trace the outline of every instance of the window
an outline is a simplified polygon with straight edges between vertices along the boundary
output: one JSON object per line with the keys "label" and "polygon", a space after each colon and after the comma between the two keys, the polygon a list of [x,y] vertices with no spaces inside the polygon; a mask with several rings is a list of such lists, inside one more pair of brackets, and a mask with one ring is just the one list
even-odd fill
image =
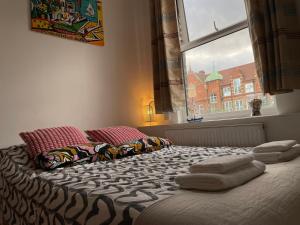
{"label": "window", "polygon": [[252,81],[251,83],[249,83],[245,84],[245,91],[246,93],[250,93],[254,92],[254,86]]}
{"label": "window", "polygon": [[[262,96],[262,90],[260,86],[254,88],[254,82],[259,82],[256,74],[256,70],[251,42],[248,27],[247,18],[244,0],[228,0],[224,1],[216,0],[177,0],[178,12],[178,27],[180,35],[181,51],[183,60],[185,81],[187,113],[192,112],[193,106],[203,104],[205,107],[202,112],[204,117],[209,116],[219,116],[226,112],[246,110],[246,107],[242,104],[247,102],[247,93],[255,94],[255,98]],[[196,86],[196,92],[189,90],[192,85]],[[271,99],[267,105],[272,106],[273,101],[271,96],[267,97]],[[251,83],[243,83],[244,79],[254,81]],[[196,79],[186,79],[192,75]],[[222,98],[217,98],[217,96],[222,96]]]}
{"label": "window", "polygon": [[215,104],[213,103],[217,103],[217,97],[213,92],[210,96],[210,103]]}
{"label": "window", "polygon": [[234,79],[233,82],[234,92],[235,96],[236,94],[240,94],[241,90],[241,80],[239,77],[238,79]]}
{"label": "window", "polygon": [[226,97],[231,96],[231,90],[230,86],[226,86],[228,87],[223,87],[223,96]]}
{"label": "window", "polygon": [[204,106],[200,104],[198,106],[198,114],[201,115],[204,113]]}
{"label": "window", "polygon": [[244,109],[242,100],[236,100],[235,103],[235,111],[242,111]]}
{"label": "window", "polygon": [[225,112],[229,112],[233,111],[232,102],[233,101],[225,101],[224,104],[224,110]]}
{"label": "window", "polygon": [[[189,39],[190,41],[197,40],[197,39],[214,33],[218,30],[221,30],[239,22],[244,21],[246,18],[245,8],[243,0],[227,0],[223,1],[217,0],[182,0],[185,8],[186,21]],[[197,21],[197,23],[194,22]]]}
{"label": "window", "polygon": [[215,104],[211,104],[210,107],[210,112],[215,113],[216,111],[216,105]]}

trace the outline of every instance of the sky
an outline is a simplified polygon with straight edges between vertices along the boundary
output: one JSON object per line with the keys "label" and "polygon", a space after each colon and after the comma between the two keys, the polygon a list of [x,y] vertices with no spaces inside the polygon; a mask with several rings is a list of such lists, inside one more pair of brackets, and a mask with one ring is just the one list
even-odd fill
{"label": "sky", "polygon": [[[216,70],[221,70],[249,63],[254,61],[250,38],[248,29],[243,30],[235,33],[188,51],[185,53],[186,59],[186,64],[188,68],[191,67],[193,71],[198,71],[203,70],[207,73],[212,72],[214,64]],[[246,19],[246,13],[244,4],[244,0],[184,0],[184,4],[185,8],[190,40],[193,40],[215,32],[214,23],[215,20],[217,29],[221,29]]]}

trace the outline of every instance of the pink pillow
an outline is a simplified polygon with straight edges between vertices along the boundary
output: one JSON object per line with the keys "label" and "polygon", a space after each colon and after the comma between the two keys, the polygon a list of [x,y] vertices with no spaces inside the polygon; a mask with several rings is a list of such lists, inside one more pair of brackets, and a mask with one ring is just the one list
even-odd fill
{"label": "pink pillow", "polygon": [[65,127],[58,127],[54,128],[38,129],[31,132],[23,132],[19,134],[23,141],[27,144],[30,157],[34,158],[37,155],[43,152],[47,152],[51,150],[63,147],[70,145],[87,144],[89,142],[83,133],[79,129],[74,127],[67,126]]}
{"label": "pink pillow", "polygon": [[116,146],[124,143],[130,141],[136,140],[147,137],[147,135],[146,135],[135,128],[124,126],[121,126],[117,127],[109,127],[96,130],[89,130],[85,132],[95,141],[100,142],[105,142]]}

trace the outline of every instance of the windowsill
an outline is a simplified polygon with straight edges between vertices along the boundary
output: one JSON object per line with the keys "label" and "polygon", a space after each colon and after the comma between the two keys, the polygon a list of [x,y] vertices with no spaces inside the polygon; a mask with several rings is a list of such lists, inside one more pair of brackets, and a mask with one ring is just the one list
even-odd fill
{"label": "windowsill", "polygon": [[239,112],[219,113],[219,115],[213,114],[215,115],[208,116],[208,115],[204,117],[204,119],[200,122],[194,122],[170,123],[158,125],[148,126],[142,126],[145,127],[154,127],[167,126],[173,128],[191,127],[208,126],[213,125],[211,126],[226,125],[246,123],[252,123],[261,122],[268,118],[272,117],[287,116],[278,114],[277,109],[274,107],[271,108],[268,108],[262,109],[262,115],[260,116],[251,116],[250,110],[247,110]]}
{"label": "windowsill", "polygon": [[248,117],[236,118],[224,119],[191,123],[172,124],[166,125],[152,126],[142,127],[138,128],[143,132],[151,136],[155,136],[168,137],[166,132],[172,130],[179,130],[183,136],[183,138],[195,129],[196,130],[201,129],[205,129],[217,127],[233,127],[241,125],[247,126],[253,124],[263,124],[265,135],[266,133],[266,141],[272,141],[288,139],[292,139],[299,140],[299,130],[300,112],[292,112],[287,114],[267,115],[251,117],[248,114]]}
{"label": "windowsill", "polygon": [[[204,117],[203,122],[208,121],[228,120],[236,119],[249,118],[255,118],[251,116],[251,111],[249,110],[244,110],[242,111],[224,112],[220,113],[216,113],[209,115],[209,114],[202,116]],[[275,107],[272,107],[268,108],[263,108],[261,111],[262,115],[259,117],[268,116],[273,116],[278,115],[277,109]]]}

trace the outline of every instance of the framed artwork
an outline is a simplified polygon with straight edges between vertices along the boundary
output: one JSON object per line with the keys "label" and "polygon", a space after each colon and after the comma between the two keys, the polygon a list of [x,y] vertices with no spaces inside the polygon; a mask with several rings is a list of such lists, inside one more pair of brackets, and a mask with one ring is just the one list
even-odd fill
{"label": "framed artwork", "polygon": [[31,27],[33,31],[54,35],[65,38],[79,41],[100,46],[104,45],[103,15],[102,6],[102,0],[31,0]]}

